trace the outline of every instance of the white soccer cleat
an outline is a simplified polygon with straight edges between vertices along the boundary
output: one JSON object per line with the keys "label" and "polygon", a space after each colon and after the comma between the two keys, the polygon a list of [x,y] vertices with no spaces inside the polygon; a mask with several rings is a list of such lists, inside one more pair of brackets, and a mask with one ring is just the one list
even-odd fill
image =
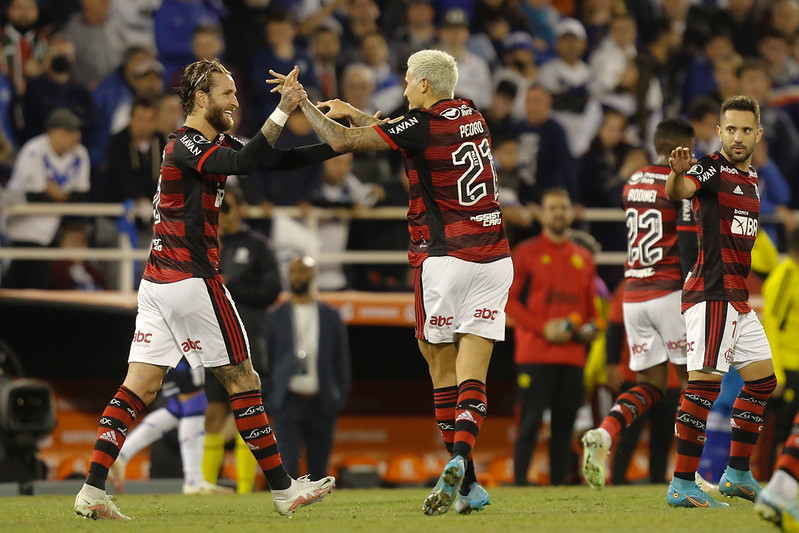
{"label": "white soccer cleat", "polygon": [[600,429],[592,429],[585,433],[582,438],[583,450],[583,465],[582,469],[586,481],[591,488],[598,489],[602,489],[605,485],[605,478],[606,466],[609,450],[609,446],[606,444],[605,439]]}
{"label": "white soccer cleat", "polygon": [[74,510],[76,514],[86,519],[90,518],[96,520],[102,519],[109,520],[131,520],[131,518],[122,514],[112,500],[112,497],[106,494],[103,498],[95,499],[87,497],[82,491],[77,494],[74,506]]}
{"label": "white soccer cleat", "polygon": [[280,490],[273,490],[272,493],[275,508],[280,515],[285,516],[291,516],[296,509],[322,500],[325,496],[331,492],[335,485],[335,478],[331,476],[326,477],[316,481],[310,481],[308,474],[292,481],[292,485],[288,489]]}
{"label": "white soccer cleat", "polygon": [[199,482],[194,484],[184,483],[183,486],[183,494],[191,495],[204,494],[222,494],[233,493],[233,489],[231,488],[218,485],[211,483],[203,479]]}

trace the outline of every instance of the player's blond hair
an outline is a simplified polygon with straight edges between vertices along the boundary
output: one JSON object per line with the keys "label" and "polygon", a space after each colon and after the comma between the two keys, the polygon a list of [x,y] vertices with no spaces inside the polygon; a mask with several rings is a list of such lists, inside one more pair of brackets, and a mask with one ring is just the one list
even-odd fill
{"label": "player's blond hair", "polygon": [[443,51],[426,49],[416,52],[409,57],[407,63],[408,71],[417,83],[423,79],[427,79],[433,94],[445,98],[453,98],[454,90],[458,80],[457,64],[453,56]]}

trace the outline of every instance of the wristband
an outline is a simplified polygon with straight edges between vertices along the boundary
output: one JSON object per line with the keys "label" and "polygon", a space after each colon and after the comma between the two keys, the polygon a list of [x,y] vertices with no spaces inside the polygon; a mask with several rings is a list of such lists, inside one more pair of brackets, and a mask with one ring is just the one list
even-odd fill
{"label": "wristband", "polygon": [[279,126],[283,127],[286,123],[289,115],[280,109],[276,107],[275,109],[269,117],[269,119]]}

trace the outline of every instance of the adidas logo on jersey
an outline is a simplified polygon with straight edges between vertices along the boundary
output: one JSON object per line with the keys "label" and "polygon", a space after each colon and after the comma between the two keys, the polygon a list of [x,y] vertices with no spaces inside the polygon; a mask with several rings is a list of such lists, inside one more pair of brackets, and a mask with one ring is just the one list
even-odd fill
{"label": "adidas logo on jersey", "polygon": [[118,442],[114,431],[109,431],[102,433],[99,437],[99,438],[110,442],[118,446]]}
{"label": "adidas logo on jersey", "polygon": [[734,194],[743,195],[744,193],[738,184],[735,188],[733,191]]}

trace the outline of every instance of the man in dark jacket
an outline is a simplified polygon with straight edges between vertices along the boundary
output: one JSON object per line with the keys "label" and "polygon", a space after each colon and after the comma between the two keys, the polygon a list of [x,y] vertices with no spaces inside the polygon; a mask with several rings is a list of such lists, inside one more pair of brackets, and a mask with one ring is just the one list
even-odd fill
{"label": "man in dark jacket", "polygon": [[288,472],[298,472],[300,448],[305,447],[308,470],[312,480],[326,477],[338,414],[345,404],[349,393],[351,379],[349,342],[346,329],[337,310],[315,299],[310,292],[315,273],[315,261],[308,256],[299,256],[290,263],[288,275],[291,293],[289,300],[270,312],[266,333],[267,349],[270,365],[269,384],[267,388],[267,411],[271,414],[275,432],[280,436],[282,458]]}

